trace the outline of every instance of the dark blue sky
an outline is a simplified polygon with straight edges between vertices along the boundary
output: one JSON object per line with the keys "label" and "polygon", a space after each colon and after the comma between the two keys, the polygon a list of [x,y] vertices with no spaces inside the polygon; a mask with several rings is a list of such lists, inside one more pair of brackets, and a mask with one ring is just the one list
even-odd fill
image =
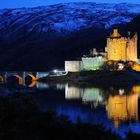
{"label": "dark blue sky", "polygon": [[139,3],[140,5],[140,0],[0,0],[0,6],[1,10],[3,8],[10,8],[25,7],[32,7],[46,5],[59,3],[72,2],[86,2],[91,1],[89,2],[108,3],[120,3],[124,2],[133,3]]}

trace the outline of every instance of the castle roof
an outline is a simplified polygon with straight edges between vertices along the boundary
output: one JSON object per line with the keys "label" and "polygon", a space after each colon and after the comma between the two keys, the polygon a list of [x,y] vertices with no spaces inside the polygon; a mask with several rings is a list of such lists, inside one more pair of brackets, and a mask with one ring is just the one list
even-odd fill
{"label": "castle roof", "polygon": [[121,37],[121,36],[118,31],[118,29],[114,29],[112,35],[109,37],[114,38],[116,38]]}

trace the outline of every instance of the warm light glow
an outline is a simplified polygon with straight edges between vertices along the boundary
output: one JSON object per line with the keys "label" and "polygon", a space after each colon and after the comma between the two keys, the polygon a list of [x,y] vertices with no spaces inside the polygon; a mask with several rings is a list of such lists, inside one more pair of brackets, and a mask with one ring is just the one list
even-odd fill
{"label": "warm light glow", "polygon": [[139,94],[140,92],[140,85],[135,85],[137,86],[133,86],[132,91],[135,93]]}
{"label": "warm light glow", "polygon": [[18,75],[14,75],[17,79],[18,77],[19,83],[19,85],[24,85],[25,81],[25,79]]}
{"label": "warm light glow", "polygon": [[32,81],[32,83],[27,87],[31,88],[36,87],[37,83],[37,81]]}
{"label": "warm light glow", "polygon": [[108,60],[118,61],[122,60],[123,61],[132,61],[137,62],[137,34],[135,34],[133,38],[128,37],[127,39],[127,37],[123,37],[119,34],[117,29],[116,28],[113,32],[113,33],[107,40],[107,48],[106,46],[107,56]]}
{"label": "warm light glow", "polygon": [[132,119],[137,121],[138,119],[138,94],[133,92],[133,89],[132,92],[130,95],[122,95],[124,96],[118,95],[114,96],[110,95],[108,101],[107,105],[108,113],[108,118],[111,120],[113,120],[115,127],[118,128],[121,121],[125,121],[130,120]]}
{"label": "warm light glow", "polygon": [[132,67],[132,69],[136,71],[140,71],[140,65],[138,64],[134,64]]}
{"label": "warm light glow", "polygon": [[114,29],[113,32],[114,33],[110,36],[113,37],[121,37],[121,36],[118,31],[118,29]]}
{"label": "warm light glow", "polygon": [[32,81],[37,81],[37,78],[32,74],[28,74],[28,77],[29,75],[32,79]]}

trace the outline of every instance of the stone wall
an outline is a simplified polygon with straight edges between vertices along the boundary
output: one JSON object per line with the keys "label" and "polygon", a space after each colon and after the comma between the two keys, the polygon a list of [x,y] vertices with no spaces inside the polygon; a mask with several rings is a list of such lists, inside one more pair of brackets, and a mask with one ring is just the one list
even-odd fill
{"label": "stone wall", "polygon": [[81,71],[82,67],[82,65],[81,61],[65,61],[65,71],[72,72],[77,72]]}
{"label": "stone wall", "polygon": [[83,69],[86,70],[99,70],[103,65],[105,61],[105,58],[101,56],[96,56],[98,57],[82,57]]}

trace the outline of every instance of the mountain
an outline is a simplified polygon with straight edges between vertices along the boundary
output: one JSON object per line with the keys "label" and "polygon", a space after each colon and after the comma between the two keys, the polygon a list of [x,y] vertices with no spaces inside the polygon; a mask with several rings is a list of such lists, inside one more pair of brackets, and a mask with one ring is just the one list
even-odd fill
{"label": "mountain", "polygon": [[139,34],[140,28],[139,26],[140,22],[140,5],[136,4],[129,4],[125,3],[117,4],[108,4],[86,3],[68,3],[64,4],[60,4],[40,7],[31,8],[9,9],[4,9],[0,10],[0,69],[3,70],[47,70],[55,68],[63,68],[64,64],[64,60],[74,59],[78,58],[84,54],[88,53],[90,49],[94,47],[100,50],[104,49],[106,43],[106,39],[109,35],[111,30],[115,27],[121,28],[121,33],[125,35],[128,30],[135,32],[137,30]]}

